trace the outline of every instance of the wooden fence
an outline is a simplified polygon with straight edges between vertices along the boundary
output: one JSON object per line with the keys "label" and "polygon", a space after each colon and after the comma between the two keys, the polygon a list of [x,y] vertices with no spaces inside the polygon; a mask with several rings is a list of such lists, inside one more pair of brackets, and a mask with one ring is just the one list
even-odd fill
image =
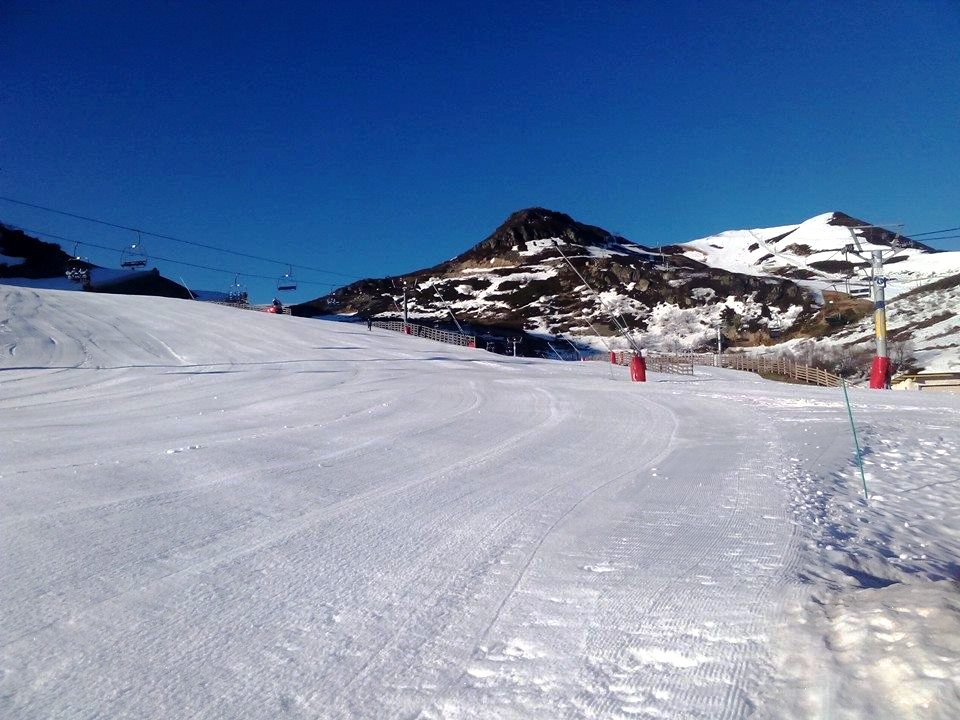
{"label": "wooden fence", "polygon": [[[236,308],[239,309],[263,312],[272,307],[272,303],[268,304],[253,304],[242,302],[214,301],[212,300],[202,300],[201,302]],[[284,306],[279,314],[292,315],[291,308],[288,306]]]}
{"label": "wooden fence", "polygon": [[686,375],[694,375],[693,363],[686,359],[680,356],[675,356],[655,354],[647,354],[646,359],[647,369],[656,372]]}
{"label": "wooden fence", "polygon": [[[692,375],[694,365],[721,367],[764,374],[774,374],[805,383],[828,387],[838,387],[840,382],[840,377],[825,370],[797,363],[789,360],[775,359],[736,353],[718,355],[705,353],[673,355],[651,353],[645,356],[647,369],[652,371]],[[630,359],[630,352],[616,352],[615,356],[616,364],[628,366]]]}
{"label": "wooden fence", "polygon": [[[762,374],[776,374],[799,382],[828,387],[839,387],[840,377],[822,369],[804,365],[791,361],[737,353],[725,354],[670,354],[650,353],[645,356],[647,370],[654,372],[687,375],[694,375],[694,365],[716,366]],[[450,344],[476,348],[476,337],[416,324],[397,321],[374,321],[373,325],[379,328],[408,334]],[[626,351],[614,352],[612,360],[619,365],[629,365],[631,353]],[[589,358],[607,360],[610,356],[602,355]]]}
{"label": "wooden fence", "polygon": [[[688,359],[682,356],[678,356],[655,354],[648,354],[644,356],[647,370],[664,373],[690,375],[694,375],[693,363]],[[632,354],[626,351],[613,352],[613,359],[616,364],[625,366],[629,365]],[[607,356],[595,356],[590,359],[601,359],[606,360]]]}
{"label": "wooden fence", "polygon": [[740,353],[717,354],[701,353],[687,356],[694,364],[721,367],[764,374],[776,374],[799,382],[827,387],[839,387],[841,377],[822,369],[800,364],[790,360],[771,358]]}
{"label": "wooden fence", "polygon": [[840,383],[840,377],[822,369],[800,364],[789,360],[765,358],[761,356],[755,356],[736,354],[720,355],[720,363],[722,367],[753,372],[760,374],[774,374],[793,379],[799,382],[827,387],[837,387]]}
{"label": "wooden fence", "polygon": [[476,347],[476,340],[475,336],[442,330],[427,326],[399,321],[373,321],[373,327],[409,334],[418,337],[422,337],[444,343],[468,347]]}

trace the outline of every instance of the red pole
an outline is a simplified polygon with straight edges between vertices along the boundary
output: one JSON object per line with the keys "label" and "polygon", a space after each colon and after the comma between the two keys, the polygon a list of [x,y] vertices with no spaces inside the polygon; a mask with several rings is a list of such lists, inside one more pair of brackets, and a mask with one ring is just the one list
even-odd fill
{"label": "red pole", "polygon": [[636,354],[631,357],[630,365],[631,379],[635,382],[646,382],[646,366],[644,358],[640,354]]}
{"label": "red pole", "polygon": [[891,369],[889,357],[881,356],[874,356],[871,368],[869,388],[874,389],[883,389],[887,388]]}

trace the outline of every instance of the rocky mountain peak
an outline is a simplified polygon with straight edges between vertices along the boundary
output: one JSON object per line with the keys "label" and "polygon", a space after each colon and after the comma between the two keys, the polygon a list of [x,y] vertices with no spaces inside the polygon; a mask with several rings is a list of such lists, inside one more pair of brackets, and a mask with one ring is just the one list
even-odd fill
{"label": "rocky mountain peak", "polygon": [[858,235],[873,244],[915,249],[927,252],[937,252],[937,250],[919,242],[903,236],[882,227],[870,227],[871,224],[838,211],[833,211],[827,221],[828,225],[851,228],[860,228]]}
{"label": "rocky mountain peak", "polygon": [[568,244],[603,247],[609,244],[613,237],[610,232],[602,228],[581,223],[564,213],[540,207],[531,207],[514,212],[489,236],[457,259],[499,257],[526,250],[528,243],[557,238]]}
{"label": "rocky mountain peak", "polygon": [[718,326],[733,335],[761,339],[807,319],[815,312],[811,296],[795,283],[712,268],[680,253],[657,253],[598,227],[581,223],[562,213],[535,206],[515,212],[488,237],[453,260],[399,277],[360,281],[295,309],[298,314],[336,313],[385,318],[398,318],[405,286],[408,316],[415,322],[444,323],[452,313],[462,323],[474,328],[489,328],[494,332],[531,333],[539,337],[561,335],[616,335],[620,324],[645,335],[646,342],[672,344],[681,335],[686,348],[713,347]]}

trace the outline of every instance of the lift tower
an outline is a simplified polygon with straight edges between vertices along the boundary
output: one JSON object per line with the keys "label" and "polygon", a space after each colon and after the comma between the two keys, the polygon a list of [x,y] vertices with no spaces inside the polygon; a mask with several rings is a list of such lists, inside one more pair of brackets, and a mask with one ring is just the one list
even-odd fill
{"label": "lift tower", "polygon": [[874,249],[867,255],[860,242],[855,230],[873,228],[886,229],[875,225],[849,227],[853,242],[844,248],[845,254],[855,256],[868,263],[871,295],[873,301],[876,342],[876,353],[872,361],[869,388],[874,389],[888,389],[892,369],[887,349],[886,326],[885,289],[887,281],[883,271],[884,251],[891,257],[899,251],[898,242],[900,236],[898,232],[890,250]]}

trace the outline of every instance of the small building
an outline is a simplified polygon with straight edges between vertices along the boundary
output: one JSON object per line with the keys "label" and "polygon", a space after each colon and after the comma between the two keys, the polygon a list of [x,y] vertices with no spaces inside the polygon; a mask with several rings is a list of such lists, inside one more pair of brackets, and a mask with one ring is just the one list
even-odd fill
{"label": "small building", "polygon": [[894,378],[891,383],[892,390],[931,390],[960,392],[960,372],[934,372],[924,373],[920,372],[902,375]]}

